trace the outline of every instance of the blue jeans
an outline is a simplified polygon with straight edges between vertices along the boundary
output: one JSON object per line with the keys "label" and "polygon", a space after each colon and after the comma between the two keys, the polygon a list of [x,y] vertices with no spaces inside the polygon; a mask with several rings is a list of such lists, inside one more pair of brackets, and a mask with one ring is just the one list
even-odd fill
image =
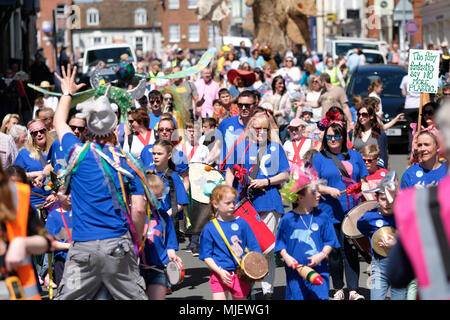
{"label": "blue jeans", "polygon": [[387,262],[387,258],[380,257],[372,255],[371,270],[371,277],[370,294],[371,300],[385,300],[389,287],[391,290],[391,300],[406,300],[407,292],[407,288],[391,288],[386,275]]}

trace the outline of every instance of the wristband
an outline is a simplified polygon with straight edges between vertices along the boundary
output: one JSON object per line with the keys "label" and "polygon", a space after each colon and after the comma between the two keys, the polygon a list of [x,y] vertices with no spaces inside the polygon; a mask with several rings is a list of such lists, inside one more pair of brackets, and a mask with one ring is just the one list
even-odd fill
{"label": "wristband", "polygon": [[271,186],[271,183],[270,178],[267,178],[268,184],[268,186]]}

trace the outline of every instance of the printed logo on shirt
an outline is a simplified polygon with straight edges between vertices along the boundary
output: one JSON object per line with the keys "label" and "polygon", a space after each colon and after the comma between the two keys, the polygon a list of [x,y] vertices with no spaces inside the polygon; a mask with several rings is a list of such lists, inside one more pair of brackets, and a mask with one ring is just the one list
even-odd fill
{"label": "printed logo on shirt", "polygon": [[421,171],[417,171],[416,174],[417,177],[420,178],[423,176],[423,172]]}
{"label": "printed logo on shirt", "polygon": [[380,174],[383,178],[384,176],[385,178],[386,174],[385,172],[381,172]]}
{"label": "printed logo on shirt", "polygon": [[384,223],[382,219],[378,219],[376,222],[376,226],[380,228],[383,227]]}
{"label": "printed logo on shirt", "polygon": [[231,229],[234,231],[238,231],[239,229],[239,225],[237,223],[233,223],[231,226]]}
{"label": "printed logo on shirt", "polygon": [[231,247],[236,256],[239,257],[244,253],[244,251],[241,246],[240,243],[242,243],[242,242],[237,235],[233,235],[230,239],[232,244],[231,243]]}
{"label": "printed logo on shirt", "polygon": [[300,229],[295,229],[292,234],[291,233],[290,239],[296,239],[300,242],[304,243],[310,246],[312,248],[304,252],[308,255],[312,255],[311,256],[317,253],[318,253],[318,251],[316,245],[311,237],[311,235],[312,231],[308,230]]}
{"label": "printed logo on shirt", "polygon": [[311,230],[314,231],[318,231],[319,229],[319,225],[317,223],[313,223],[311,226]]}

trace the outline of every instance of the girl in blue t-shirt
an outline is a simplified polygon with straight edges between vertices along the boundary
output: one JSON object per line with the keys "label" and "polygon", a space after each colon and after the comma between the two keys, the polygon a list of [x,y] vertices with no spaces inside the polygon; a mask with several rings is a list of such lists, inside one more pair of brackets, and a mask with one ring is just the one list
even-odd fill
{"label": "girl in blue t-shirt", "polygon": [[404,189],[415,186],[416,187],[425,187],[438,184],[447,174],[447,163],[439,161],[439,155],[440,151],[438,142],[436,136],[432,133],[428,131],[422,131],[417,135],[416,149],[418,153],[419,163],[413,165],[406,170],[403,175],[401,181],[401,188]]}
{"label": "girl in blue t-shirt", "polygon": [[215,225],[213,221],[209,222],[202,231],[200,238],[199,259],[204,261],[211,271],[210,281],[209,281],[214,300],[226,300],[229,292],[234,300],[241,299],[245,299],[249,293],[251,288],[251,284],[239,278],[236,272],[238,265],[236,259],[240,259],[245,255],[246,251],[255,251],[261,253],[260,247],[255,235],[247,222],[243,219],[234,215],[237,192],[232,187],[225,185],[220,185],[215,187],[210,197],[210,201],[212,214],[212,219],[217,218],[217,222],[222,230],[236,257],[234,257]]}
{"label": "girl in blue t-shirt", "polygon": [[[177,261],[182,264],[182,260],[176,255],[175,251],[179,249],[173,222],[162,205],[157,210],[156,215],[152,214],[147,220],[145,228],[145,245],[141,257],[140,272],[146,283],[147,288],[146,292],[149,300],[164,300],[167,290],[168,279],[165,270],[165,265],[170,261]],[[155,174],[148,174],[148,179],[151,190],[155,195],[158,200],[163,200],[168,192],[163,180]]]}

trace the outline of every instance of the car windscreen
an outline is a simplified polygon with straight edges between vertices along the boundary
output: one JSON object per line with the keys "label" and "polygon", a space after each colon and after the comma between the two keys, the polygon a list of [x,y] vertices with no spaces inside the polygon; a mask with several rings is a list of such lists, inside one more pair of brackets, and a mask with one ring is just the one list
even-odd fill
{"label": "car windscreen", "polygon": [[406,72],[398,69],[393,69],[389,71],[380,71],[370,72],[360,71],[354,74],[355,78],[352,85],[353,87],[351,91],[353,95],[360,95],[365,98],[368,94],[368,88],[373,80],[380,80],[383,84],[382,97],[402,98],[400,86],[402,80]]}
{"label": "car windscreen", "polygon": [[383,58],[380,54],[374,53],[364,53],[364,55],[366,59],[366,63],[369,64],[382,64],[384,63],[384,59]]}
{"label": "car windscreen", "polygon": [[337,42],[335,45],[336,51],[336,55],[339,56],[345,56],[348,51],[353,49],[356,48],[361,48],[364,52],[364,49],[379,50],[379,45],[375,43],[373,44],[367,43],[347,42]]}
{"label": "car windscreen", "polygon": [[107,64],[118,64],[120,61],[120,56],[123,54],[127,54],[132,60],[132,53],[129,47],[118,47],[116,48],[111,48],[99,49],[88,51],[87,56],[87,65],[90,66],[97,65],[101,60]]}

